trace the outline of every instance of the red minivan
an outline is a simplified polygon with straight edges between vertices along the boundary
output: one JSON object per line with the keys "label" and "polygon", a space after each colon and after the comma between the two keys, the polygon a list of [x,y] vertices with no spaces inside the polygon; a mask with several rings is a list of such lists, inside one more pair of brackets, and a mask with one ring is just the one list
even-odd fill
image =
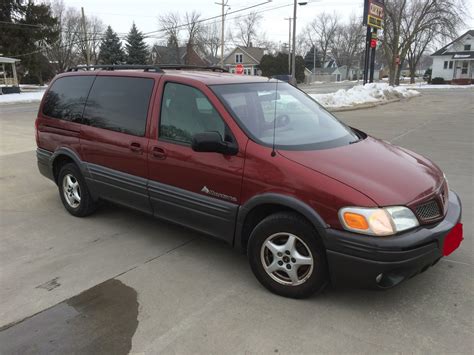
{"label": "red minivan", "polygon": [[37,157],[40,172],[57,184],[64,207],[74,216],[83,217],[93,212],[100,200],[108,200],[221,239],[245,252],[256,277],[266,288],[280,295],[297,298],[307,297],[328,284],[387,289],[422,272],[456,249],[462,241],[461,204],[458,196],[450,190],[443,172],[431,161],[415,153],[372,137],[339,121],[305,93],[284,82],[263,77],[232,75],[219,68],[128,66],[96,66],[91,70],[74,68],[54,79],[43,98],[36,122]]}

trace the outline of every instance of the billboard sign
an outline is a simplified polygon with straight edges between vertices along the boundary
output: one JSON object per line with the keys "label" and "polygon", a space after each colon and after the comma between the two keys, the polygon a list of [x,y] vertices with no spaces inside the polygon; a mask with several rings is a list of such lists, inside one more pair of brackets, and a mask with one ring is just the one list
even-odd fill
{"label": "billboard sign", "polygon": [[366,0],[364,6],[364,25],[370,26],[374,28],[383,29],[384,7],[384,0]]}

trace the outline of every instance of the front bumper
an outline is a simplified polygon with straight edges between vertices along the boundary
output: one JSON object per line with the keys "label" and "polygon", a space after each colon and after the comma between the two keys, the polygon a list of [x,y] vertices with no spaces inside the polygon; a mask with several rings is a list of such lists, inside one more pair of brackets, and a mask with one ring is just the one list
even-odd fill
{"label": "front bumper", "polygon": [[369,288],[390,288],[415,275],[422,272],[439,261],[443,254],[444,241],[449,232],[461,221],[462,208],[460,200],[455,192],[449,191],[449,204],[447,214],[441,222],[430,226],[422,226],[402,234],[389,237],[380,237],[366,236],[338,230],[329,229],[324,237],[324,241],[326,248],[331,281],[333,285]]}

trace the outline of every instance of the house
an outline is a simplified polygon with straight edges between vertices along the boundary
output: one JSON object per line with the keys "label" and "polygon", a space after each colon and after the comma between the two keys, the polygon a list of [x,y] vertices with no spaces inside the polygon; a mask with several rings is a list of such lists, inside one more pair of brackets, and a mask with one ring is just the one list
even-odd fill
{"label": "house", "polygon": [[259,68],[260,62],[262,58],[266,53],[266,48],[238,46],[230,52],[230,54],[225,57],[224,62],[224,67],[230,71],[231,73],[235,73],[236,66],[239,64],[243,65],[245,75],[259,75]]}
{"label": "house", "polygon": [[[0,57],[0,94],[15,93],[19,93],[20,91],[18,79],[16,69],[16,63],[21,61],[19,59],[13,58],[4,57]],[[6,65],[11,65],[11,69],[12,77],[8,77],[7,69]]]}
{"label": "house", "polygon": [[208,66],[212,63],[203,56],[204,55],[199,54],[192,44],[188,44],[187,46],[177,47],[176,48],[165,46],[153,45],[151,52],[151,62],[158,65],[161,64],[183,64],[199,66]]}
{"label": "house", "polygon": [[442,77],[446,82],[460,84],[468,84],[473,83],[474,57],[474,30],[469,30],[461,36],[447,45],[437,51],[431,55],[433,57],[432,74],[432,78]]}

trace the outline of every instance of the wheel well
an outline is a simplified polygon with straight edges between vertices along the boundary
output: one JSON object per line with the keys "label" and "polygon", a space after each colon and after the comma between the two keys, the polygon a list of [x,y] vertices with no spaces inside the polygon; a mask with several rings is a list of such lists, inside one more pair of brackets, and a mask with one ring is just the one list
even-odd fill
{"label": "wheel well", "polygon": [[296,213],[300,214],[304,218],[306,218],[293,209],[282,205],[274,204],[263,204],[253,208],[247,215],[244,221],[243,227],[241,235],[241,244],[242,250],[246,252],[247,248],[248,241],[253,230],[257,225],[261,221],[265,218],[274,213],[287,211]]}
{"label": "wheel well", "polygon": [[74,160],[68,156],[63,154],[61,154],[54,159],[53,164],[53,174],[55,182],[58,183],[58,179],[59,173],[62,167],[66,164],[70,163],[74,163]]}

